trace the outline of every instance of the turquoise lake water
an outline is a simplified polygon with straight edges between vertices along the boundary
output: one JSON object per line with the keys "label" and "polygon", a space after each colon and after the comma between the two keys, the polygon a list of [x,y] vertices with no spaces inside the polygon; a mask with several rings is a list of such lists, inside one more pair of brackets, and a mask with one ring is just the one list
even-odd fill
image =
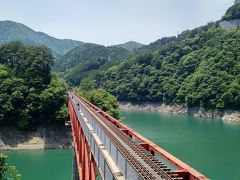
{"label": "turquoise lake water", "polygon": [[[121,116],[125,116],[124,123],[160,146],[205,175],[215,180],[240,180],[240,125],[234,124],[227,124],[220,120],[201,119],[187,116],[182,116],[162,115],[158,113],[150,112],[128,111],[123,111]],[[72,164],[72,150],[34,150],[30,151],[12,151],[4,152],[9,156],[8,160],[9,164],[15,165],[22,176],[22,180],[71,180]]]}

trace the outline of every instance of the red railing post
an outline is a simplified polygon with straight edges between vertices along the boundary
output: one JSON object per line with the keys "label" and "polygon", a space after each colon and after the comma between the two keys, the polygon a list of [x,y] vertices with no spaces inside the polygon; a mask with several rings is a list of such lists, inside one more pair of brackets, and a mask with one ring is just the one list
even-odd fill
{"label": "red railing post", "polygon": [[90,180],[96,180],[96,165],[93,155],[89,156],[91,157],[90,162],[91,160],[90,167]]}
{"label": "red railing post", "polygon": [[[72,130],[73,142],[75,149],[76,156],[79,169],[79,175],[81,178],[82,179],[87,180],[91,180],[91,179],[95,180],[96,178],[96,172],[95,167],[96,169],[96,163],[90,150],[88,146],[88,143],[82,129],[75,113],[73,109],[71,104],[69,104],[70,113],[70,117],[72,125]],[[91,160],[89,160],[89,157],[91,157]]]}
{"label": "red railing post", "polygon": [[127,135],[133,139],[139,142],[141,146],[152,154],[154,155],[155,154],[159,155],[163,158],[169,163],[173,165],[177,170],[175,172],[185,180],[208,180],[208,178],[197,171],[180,160],[157,145],[146,138],[137,133],[130,128],[129,128],[125,125],[109,115],[105,112],[100,109],[83,98],[78,96],[79,100],[80,100],[88,105],[95,111],[104,117],[114,125],[118,128],[120,129]]}
{"label": "red railing post", "polygon": [[87,180],[89,180],[89,168],[88,157],[89,159],[88,154],[88,145],[86,139],[84,138],[85,143],[84,144],[84,163],[85,177],[83,177]]}

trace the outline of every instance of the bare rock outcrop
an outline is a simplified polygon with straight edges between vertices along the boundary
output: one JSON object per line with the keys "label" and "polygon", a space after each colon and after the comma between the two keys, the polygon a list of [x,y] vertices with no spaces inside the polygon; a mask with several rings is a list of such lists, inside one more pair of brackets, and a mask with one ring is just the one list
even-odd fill
{"label": "bare rock outcrop", "polygon": [[226,30],[239,28],[240,26],[240,20],[238,19],[234,19],[236,20],[222,21],[219,23],[220,27]]}
{"label": "bare rock outcrop", "polygon": [[146,102],[142,103],[120,102],[118,107],[122,110],[135,110],[148,111],[152,111],[169,114],[187,115],[191,115],[195,117],[207,118],[218,119],[223,119],[224,121],[231,122],[240,122],[240,111],[226,110],[202,111],[199,107],[192,108],[188,108],[183,105],[174,105],[174,106],[157,103]]}
{"label": "bare rock outcrop", "polygon": [[49,128],[41,127],[34,131],[21,131],[15,128],[11,127],[1,127],[0,130],[0,150],[12,150],[19,149],[17,150],[30,149],[48,149],[55,148],[53,149],[71,148],[72,144],[72,141],[70,127],[59,127]]}

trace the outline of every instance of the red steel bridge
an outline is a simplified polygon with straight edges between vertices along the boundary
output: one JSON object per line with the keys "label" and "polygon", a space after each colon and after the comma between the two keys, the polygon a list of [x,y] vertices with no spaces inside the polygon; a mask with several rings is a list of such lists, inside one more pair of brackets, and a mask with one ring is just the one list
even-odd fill
{"label": "red steel bridge", "polygon": [[206,180],[208,178],[175,157],[149,140],[137,133],[109,115],[83,98],[78,96],[72,92],[68,92],[68,103],[70,114],[74,150],[73,171],[73,180],[95,180],[97,176],[103,179],[110,180],[114,179],[118,180],[122,180],[126,179],[131,180],[138,180],[142,179],[155,180],[167,179],[168,180]]}

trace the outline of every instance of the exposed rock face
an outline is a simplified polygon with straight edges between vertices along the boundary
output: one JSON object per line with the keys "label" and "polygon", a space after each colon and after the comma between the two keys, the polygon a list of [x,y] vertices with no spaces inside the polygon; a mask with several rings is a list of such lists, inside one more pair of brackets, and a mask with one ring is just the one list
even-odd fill
{"label": "exposed rock face", "polygon": [[222,119],[225,121],[230,122],[240,122],[240,112],[234,112],[230,114],[226,114],[225,117],[224,115]]}
{"label": "exposed rock face", "polygon": [[120,102],[119,104],[119,108],[123,110],[136,110],[149,111],[153,111],[163,113],[172,114],[191,115],[197,117],[205,118],[222,119],[225,121],[230,122],[240,122],[240,111],[226,110],[203,111],[199,108],[195,107],[196,108],[188,108],[182,105],[179,105],[171,106],[159,103],[151,103],[147,102],[139,104],[128,102]]}
{"label": "exposed rock face", "polygon": [[119,104],[119,108],[123,110],[137,110],[150,111],[154,111],[163,113],[174,114],[188,114],[187,109],[183,106],[178,105],[174,106],[165,105],[165,104],[156,103],[146,102],[139,104],[128,102],[120,102]]}
{"label": "exposed rock face", "polygon": [[222,21],[218,24],[222,27],[220,28],[222,28],[226,30],[231,29],[235,29],[240,27],[240,20],[238,19],[234,19],[236,20]]}
{"label": "exposed rock face", "polygon": [[1,127],[0,130],[0,150],[13,150],[17,149],[21,150],[26,149],[48,149],[52,148],[57,149],[67,148],[71,148],[72,144],[72,141],[70,127],[62,127],[48,128],[44,128],[42,127],[37,129],[36,131],[30,132],[21,131],[15,128],[11,127]]}

